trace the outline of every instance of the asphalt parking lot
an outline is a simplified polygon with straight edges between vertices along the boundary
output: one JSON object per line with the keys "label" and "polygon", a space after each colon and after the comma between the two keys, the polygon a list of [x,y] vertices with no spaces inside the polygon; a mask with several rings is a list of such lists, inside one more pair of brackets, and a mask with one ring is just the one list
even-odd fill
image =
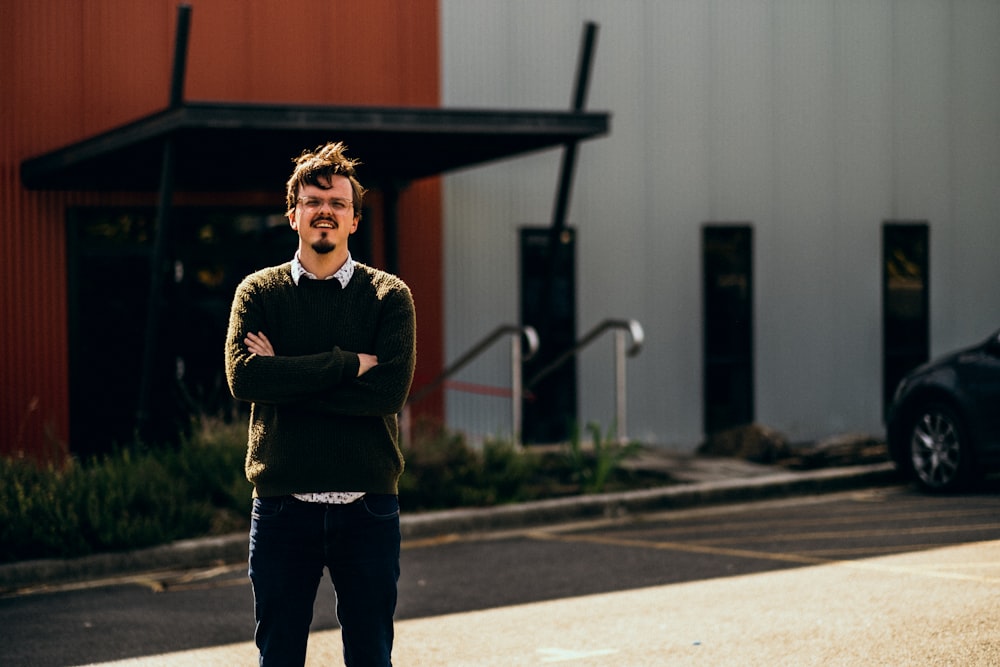
{"label": "asphalt parking lot", "polygon": [[[885,485],[837,492],[705,506],[492,531],[453,533],[406,539],[403,551],[396,665],[667,664],[936,664],[920,661],[895,662],[902,647],[922,647],[928,657],[946,649],[966,651],[964,664],[995,664],[997,644],[989,625],[1000,580],[1000,487],[960,496],[926,496],[907,486]],[[154,665],[227,665],[253,662],[249,592],[243,564],[204,569],[152,573],[91,588],[69,589],[0,600],[0,622],[25,651],[0,650],[3,665],[67,665],[71,655],[95,663]],[[332,594],[322,589],[317,604],[309,664],[338,664],[339,644]],[[879,639],[862,662],[854,635],[874,642],[898,622],[891,647]],[[929,647],[925,623],[930,615],[943,615],[933,633],[949,626],[945,639]],[[51,642],[52,619],[61,623],[61,642]],[[60,646],[70,654],[49,656]],[[957,622],[972,623],[958,633]]]}

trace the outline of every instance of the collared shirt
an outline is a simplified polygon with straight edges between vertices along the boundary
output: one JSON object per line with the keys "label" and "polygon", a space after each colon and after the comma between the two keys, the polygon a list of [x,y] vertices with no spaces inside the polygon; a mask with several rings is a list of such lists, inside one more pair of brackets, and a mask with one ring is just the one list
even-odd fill
{"label": "collared shirt", "polygon": [[[325,279],[337,279],[340,283],[342,288],[346,288],[355,271],[355,262],[349,252],[348,257],[344,264],[334,275]],[[298,285],[302,277],[315,280],[319,279],[316,275],[311,273],[302,265],[299,252],[297,250],[291,264],[291,273],[294,283]]]}
{"label": "collared shirt", "polygon": [[[354,492],[335,491],[331,492],[322,492],[300,493],[292,494],[295,498],[307,502],[335,504],[348,504],[357,500],[364,496],[364,492]],[[342,288],[346,288],[355,271],[355,263],[350,253],[345,263],[335,274],[326,279],[337,279],[340,283]],[[300,260],[299,252],[297,251],[292,261],[291,272],[294,283],[298,285],[303,277],[314,280],[318,280],[317,276],[305,269]]]}

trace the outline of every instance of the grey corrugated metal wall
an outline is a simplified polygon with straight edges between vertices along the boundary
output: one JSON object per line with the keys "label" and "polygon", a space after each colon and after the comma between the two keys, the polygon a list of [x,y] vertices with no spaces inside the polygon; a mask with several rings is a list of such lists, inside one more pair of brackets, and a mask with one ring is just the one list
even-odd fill
{"label": "grey corrugated metal wall", "polygon": [[[442,0],[442,105],[563,109],[569,105],[582,24],[589,19],[601,25],[589,107],[612,112],[611,136],[581,146],[569,222],[578,228],[578,320],[581,334],[606,316],[636,318],[647,330],[643,354],[629,362],[629,435],[663,445],[691,448],[702,438],[700,235],[705,222],[751,222],[755,251],[755,391],[757,420],[800,440],[848,431],[881,432],[881,224],[888,220],[926,220],[930,228],[931,355],[980,339],[1000,324],[1000,262],[1000,3],[989,0],[658,0],[627,2],[568,0]],[[560,154],[552,152],[454,175],[445,180],[445,264],[446,358],[454,358],[497,323],[517,320],[517,227],[550,222]],[[613,416],[610,340],[584,353],[580,360],[580,420],[609,424]],[[496,432],[504,414],[453,391],[448,400],[449,423],[471,431]],[[500,353],[468,370],[468,381],[504,385],[508,362]]]}

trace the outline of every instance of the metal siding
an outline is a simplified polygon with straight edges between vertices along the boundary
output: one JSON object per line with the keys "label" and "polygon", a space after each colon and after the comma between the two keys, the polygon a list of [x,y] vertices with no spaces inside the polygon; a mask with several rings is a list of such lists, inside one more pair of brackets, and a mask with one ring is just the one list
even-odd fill
{"label": "metal siding", "polygon": [[[701,372],[698,231],[703,222],[750,222],[754,227],[756,380],[757,418],[798,440],[849,430],[880,431],[879,230],[883,219],[922,219],[931,223],[932,354],[975,340],[997,325],[1000,292],[981,287],[998,282],[1000,179],[1000,4],[978,0],[682,0],[617,3],[582,0],[521,1],[442,0],[443,101],[448,105],[567,106],[582,23],[594,19],[600,26],[589,107],[612,112],[611,136],[581,146],[569,218],[579,231],[578,322],[582,333],[603,316],[635,317],[646,327],[646,348],[629,366],[629,424],[633,435],[655,443],[692,447],[701,439]],[[473,342],[472,322],[485,329],[517,312],[517,290],[507,279],[516,262],[516,228],[527,214],[513,202],[527,202],[547,220],[556,183],[558,154],[521,159],[445,179],[447,357],[456,356]],[[580,419],[607,422],[611,385],[600,341],[581,358]]]}
{"label": "metal siding", "polygon": [[[643,288],[630,276],[645,276],[659,263],[643,251],[649,235],[644,233],[645,217],[622,216],[622,202],[642,201],[647,183],[632,173],[631,166],[637,155],[642,162],[648,159],[649,142],[644,131],[623,135],[619,151],[608,150],[613,144],[606,138],[579,146],[574,198],[568,214],[579,230],[577,260],[578,271],[577,323],[581,334],[589,332],[607,318],[628,319],[638,312],[643,299]],[[650,73],[644,62],[649,47],[643,31],[647,9],[641,4],[623,4],[614,12],[615,20],[606,26],[603,13],[591,14],[600,25],[589,106],[604,109],[610,99],[616,100],[611,136],[615,136],[615,127],[644,127],[650,101],[644,83]],[[587,390],[579,392],[579,414],[587,421],[597,421],[609,429],[615,417],[613,335],[608,333],[578,354],[579,385]],[[563,76],[571,82],[576,69],[568,69]],[[574,55],[578,47],[574,45],[567,50]],[[614,70],[606,67],[613,63],[619,65]],[[578,43],[580,26],[577,22],[576,27]],[[597,10],[596,4],[587,8]]]}
{"label": "metal siding", "polygon": [[[1000,325],[1000,263],[1000,182],[1000,93],[1000,3],[984,0],[957,4],[954,9],[952,35],[954,61],[950,78],[959,93],[952,102],[954,191],[952,195],[954,228],[946,238],[933,238],[932,262],[939,254],[947,258],[946,275],[950,276],[947,302],[934,304],[940,314],[932,343],[932,353],[966,345],[971,331],[982,331],[982,337]],[[931,268],[932,275],[938,271],[936,262]]]}
{"label": "metal siding", "polygon": [[[701,391],[701,298],[699,249],[701,242],[699,221],[706,220],[706,209],[713,205],[715,180],[708,177],[712,169],[712,152],[707,148],[719,139],[710,131],[714,93],[706,84],[715,66],[708,40],[713,30],[713,6],[709,3],[695,1],[679,3],[646,3],[642,43],[647,55],[642,59],[646,106],[638,139],[643,146],[640,174],[631,165],[627,175],[642,179],[642,208],[636,210],[623,201],[615,218],[622,227],[633,219],[642,221],[642,235],[638,242],[649,274],[629,281],[642,297],[641,307],[628,315],[641,321],[648,337],[643,351],[628,367],[629,426],[634,436],[655,442],[682,441],[683,434],[697,432],[702,421],[700,410],[691,406]],[[639,415],[659,415],[659,424]],[[624,257],[622,267],[632,266]],[[615,130],[628,128],[614,124]]]}
{"label": "metal siding", "polygon": [[[817,304],[835,304],[840,271],[828,249],[836,247],[838,234],[833,204],[835,190],[834,75],[833,39],[835,34],[831,2],[813,0],[786,6],[774,13],[771,55],[773,63],[772,119],[772,207],[769,222],[761,236],[767,235],[773,260],[780,262],[781,272],[769,272],[768,290],[762,285],[757,295],[760,329],[767,333],[759,336],[758,416],[766,423],[781,422],[784,428],[800,433],[833,414],[828,396],[840,394],[842,387],[815,379],[831,377],[837,361],[829,352],[840,333],[832,324],[838,308],[817,308]],[[767,271],[762,260],[758,269]],[[793,321],[795,326],[781,326]]]}
{"label": "metal siding", "polygon": [[[68,378],[65,223],[67,207],[82,204],[108,206],[155,202],[155,195],[26,192],[17,174],[22,160],[116,126],[167,106],[177,8],[176,1],[90,0],[85,3],[39,0],[1,3],[0,10],[0,161],[0,218],[5,240],[0,271],[0,378],[0,454],[21,450],[36,454],[48,453],[53,443],[64,448],[68,430]],[[438,12],[436,0],[353,2],[342,0],[295,0],[283,2],[245,2],[241,0],[193,0],[186,94],[188,99],[417,106],[439,105]],[[405,230],[401,272],[419,301],[420,373],[431,377],[440,367],[440,273],[426,266],[441,254],[439,183],[431,178],[412,187],[403,198],[400,214]],[[317,47],[333,40],[327,61],[317,60]],[[274,199],[281,202],[283,184],[277,183]],[[207,203],[235,203],[232,198]]]}
{"label": "metal siding", "polygon": [[[830,303],[843,304],[826,315],[830,332],[826,339],[828,388],[818,395],[810,386],[807,391],[817,396],[816,405],[826,432],[861,429],[863,425],[880,424],[881,403],[873,398],[869,384],[880,379],[871,371],[881,367],[881,286],[880,243],[882,211],[887,210],[891,188],[891,95],[891,11],[886,3],[838,3],[834,6],[832,51],[833,67],[831,110],[829,130],[832,134],[830,223],[827,278]],[[767,383],[774,379],[760,377],[762,395],[770,393]],[[782,407],[773,403],[768,414],[779,414]],[[865,391],[850,390],[863,382]]]}

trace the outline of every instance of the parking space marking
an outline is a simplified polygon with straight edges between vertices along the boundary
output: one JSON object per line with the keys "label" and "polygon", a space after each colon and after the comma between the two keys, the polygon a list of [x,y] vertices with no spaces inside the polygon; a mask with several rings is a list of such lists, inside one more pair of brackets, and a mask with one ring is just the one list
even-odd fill
{"label": "parking space marking", "polygon": [[[709,530],[713,532],[728,530],[768,529],[776,523],[772,521],[751,521],[741,520],[710,524],[678,525],[669,525],[658,532],[662,534],[678,535]],[[980,510],[965,510],[903,513],[893,514],[885,517],[895,523],[906,521],[926,521],[936,519],[949,519],[957,517],[965,517],[984,516],[995,517],[998,512],[997,508],[984,508]],[[819,517],[807,519],[782,519],[778,522],[783,530],[796,527],[849,525],[857,522],[858,515],[842,515],[831,517]]]}
{"label": "parking space marking", "polygon": [[463,537],[458,534],[452,533],[432,537],[417,539],[404,539],[401,544],[402,550],[413,549],[428,548],[464,541]]}
{"label": "parking space marking", "polygon": [[810,565],[839,565],[847,568],[888,573],[922,576],[930,578],[969,581],[988,584],[1000,584],[1000,577],[970,575],[959,572],[901,566],[894,566],[877,562],[826,558],[799,553],[771,552],[713,546],[699,543],[690,543],[655,541],[587,535],[555,534],[542,531],[531,531],[524,534],[532,539],[573,543],[586,543],[644,549],[651,549],[724,556]]}
{"label": "parking space marking", "polygon": [[[828,539],[843,539],[873,537],[878,537],[888,535],[925,535],[942,534],[960,531],[964,532],[977,531],[991,531],[995,534],[1000,533],[1000,523],[991,523],[987,524],[958,524],[939,526],[903,527],[891,530],[883,529],[840,531],[790,532],[783,534],[776,534],[745,536],[736,535],[729,537],[697,540],[699,544],[709,545],[724,544],[734,542],[749,543]],[[781,528],[787,528],[787,524],[782,523]]]}
{"label": "parking space marking", "polygon": [[906,543],[904,544],[836,548],[838,547],[798,550],[797,553],[831,558],[852,556],[871,557],[879,555],[890,555],[941,548],[943,544],[937,543]]}

